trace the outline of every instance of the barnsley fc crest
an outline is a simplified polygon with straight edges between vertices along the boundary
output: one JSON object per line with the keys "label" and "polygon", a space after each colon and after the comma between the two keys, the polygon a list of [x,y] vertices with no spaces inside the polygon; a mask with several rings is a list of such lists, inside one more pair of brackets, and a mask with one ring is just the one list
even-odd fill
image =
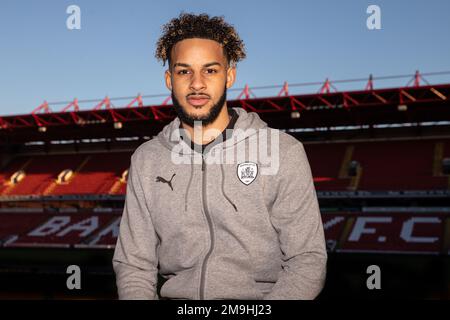
{"label": "barnsley fc crest", "polygon": [[239,164],[237,167],[237,174],[240,181],[246,185],[248,185],[254,181],[257,176],[258,172],[258,167],[256,163],[252,162],[246,162]]}

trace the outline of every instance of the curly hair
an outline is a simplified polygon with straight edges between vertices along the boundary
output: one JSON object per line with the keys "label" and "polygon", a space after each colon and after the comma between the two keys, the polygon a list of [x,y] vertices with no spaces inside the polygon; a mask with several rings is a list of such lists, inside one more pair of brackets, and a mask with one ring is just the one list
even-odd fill
{"label": "curly hair", "polygon": [[243,60],[246,56],[244,44],[237,33],[233,26],[224,21],[224,16],[219,16],[211,17],[205,13],[197,15],[188,13],[181,13],[178,18],[174,18],[162,27],[163,35],[158,39],[155,57],[163,62],[163,66],[167,60],[170,66],[170,56],[171,50],[176,43],[182,40],[192,38],[200,38],[213,40],[221,44],[224,50],[225,55],[229,64],[235,65],[238,61]]}

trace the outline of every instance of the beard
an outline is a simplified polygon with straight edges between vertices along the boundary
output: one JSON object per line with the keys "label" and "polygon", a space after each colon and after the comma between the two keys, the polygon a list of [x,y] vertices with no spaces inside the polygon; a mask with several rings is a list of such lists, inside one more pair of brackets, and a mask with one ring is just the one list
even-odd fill
{"label": "beard", "polygon": [[178,116],[180,121],[194,128],[194,121],[200,121],[203,127],[208,125],[215,121],[219,115],[226,101],[227,88],[225,86],[224,90],[221,96],[217,102],[210,108],[209,112],[205,115],[198,116],[194,116],[186,112],[186,111],[175,96],[175,95],[172,89],[171,96],[173,105]]}

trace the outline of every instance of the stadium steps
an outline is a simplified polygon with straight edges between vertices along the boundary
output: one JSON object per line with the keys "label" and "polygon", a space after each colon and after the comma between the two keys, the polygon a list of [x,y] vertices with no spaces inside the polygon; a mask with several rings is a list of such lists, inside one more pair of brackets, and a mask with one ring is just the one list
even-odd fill
{"label": "stadium steps", "polygon": [[[84,167],[89,160],[90,160],[91,156],[89,155],[90,156],[86,156],[82,163],[80,164],[74,172],[69,181],[66,183],[70,183],[70,180],[72,180],[77,173]],[[58,184],[55,178],[50,184],[50,185],[46,187],[47,188],[43,191],[43,195],[47,195],[52,193],[55,188],[56,188]]]}
{"label": "stadium steps", "polygon": [[447,255],[449,255],[450,253],[450,216],[446,217],[444,225],[444,239],[442,249],[442,254]]}
{"label": "stadium steps", "polygon": [[[445,143],[441,141],[435,143],[434,153],[433,162],[433,176],[436,177],[444,177],[447,176],[443,174],[442,167],[442,160],[444,159],[445,147]],[[450,189],[450,174],[447,178],[447,189]]]}
{"label": "stadium steps", "polygon": [[[1,195],[8,195],[14,188],[17,184],[10,184],[10,181],[7,181],[7,185],[8,185],[1,193]],[[34,158],[30,158],[17,170],[16,171],[24,170],[29,166],[33,159]]]}
{"label": "stadium steps", "polygon": [[442,176],[442,163],[444,152],[444,143],[442,142],[437,142],[436,141],[434,150],[433,167],[433,176]]}
{"label": "stadium steps", "polygon": [[352,161],[353,154],[354,150],[354,145],[348,145],[346,148],[345,152],[341,165],[339,172],[339,176],[337,176],[341,179],[348,178],[348,168],[350,161]]}
{"label": "stadium steps", "polygon": [[361,180],[362,172],[363,170],[361,166],[358,166],[357,168],[357,172],[356,176],[352,177],[351,176],[350,182],[348,188],[348,190],[355,191],[358,189],[360,180]]}
{"label": "stadium steps", "polygon": [[51,193],[56,186],[57,185],[56,181],[52,181],[50,185],[46,187],[47,188],[43,191],[43,195],[47,195]]}
{"label": "stadium steps", "polygon": [[[57,184],[56,188],[52,192],[52,194],[96,194],[108,194],[111,189],[124,169],[128,168],[130,156],[129,153],[122,152],[120,153],[95,153],[86,165],[71,179],[69,184],[65,185],[61,184]],[[123,187],[120,187],[119,193]]]}
{"label": "stadium steps", "polygon": [[354,149],[354,145],[347,145],[346,148],[341,164],[338,177],[340,178],[338,179],[349,179],[349,183],[347,187],[347,191],[348,190],[354,191],[358,189],[359,183],[362,173],[362,169],[359,165],[357,171],[357,175],[353,177],[349,177],[348,172],[349,165],[353,158]]}
{"label": "stadium steps", "polygon": [[335,246],[335,251],[339,251],[340,250],[342,245],[348,238],[353,227],[355,221],[355,217],[351,217],[346,220],[344,227],[338,240]]}
{"label": "stadium steps", "polygon": [[123,185],[127,183],[127,179],[126,174],[128,173],[128,169],[127,169],[122,173],[121,177],[116,177],[114,184],[111,186],[108,192],[108,194],[115,194],[120,193],[120,189],[121,190]]}
{"label": "stadium steps", "polygon": [[108,193],[109,194],[116,194],[120,189],[123,182],[122,181],[120,178],[116,178],[118,179],[115,181],[113,185],[110,189]]}

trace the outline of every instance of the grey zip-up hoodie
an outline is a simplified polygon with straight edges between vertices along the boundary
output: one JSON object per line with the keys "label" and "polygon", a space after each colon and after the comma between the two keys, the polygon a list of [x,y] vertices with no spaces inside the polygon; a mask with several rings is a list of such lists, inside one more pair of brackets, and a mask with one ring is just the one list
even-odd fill
{"label": "grey zip-up hoodie", "polygon": [[[131,156],[125,203],[113,260],[119,299],[313,299],[320,293],[325,281],[327,256],[322,222],[310,168],[302,143],[287,133],[269,127],[256,113],[233,107],[238,116],[229,138],[222,141],[216,139],[203,153],[192,149],[180,131],[180,119],[176,118],[162,129],[157,137],[140,145]],[[157,272],[166,280],[157,295]],[[235,161],[224,161],[225,157],[232,159],[233,154]]]}

